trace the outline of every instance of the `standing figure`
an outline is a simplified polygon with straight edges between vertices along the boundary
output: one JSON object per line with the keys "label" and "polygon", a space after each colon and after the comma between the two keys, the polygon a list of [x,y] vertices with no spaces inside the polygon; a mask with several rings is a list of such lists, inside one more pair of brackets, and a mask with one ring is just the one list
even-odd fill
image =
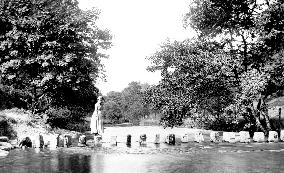
{"label": "standing figure", "polygon": [[95,105],[95,110],[92,116],[90,125],[91,129],[91,133],[100,134],[104,133],[103,132],[103,124],[102,115],[101,111],[102,111],[103,98],[104,97],[100,96],[99,95],[97,103]]}

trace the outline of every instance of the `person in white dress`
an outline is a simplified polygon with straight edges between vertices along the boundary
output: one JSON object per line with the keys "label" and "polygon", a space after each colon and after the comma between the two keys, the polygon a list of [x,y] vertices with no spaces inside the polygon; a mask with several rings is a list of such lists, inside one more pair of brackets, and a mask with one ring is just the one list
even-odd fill
{"label": "person in white dress", "polygon": [[103,98],[104,97],[100,96],[99,95],[97,103],[95,105],[95,110],[92,116],[91,121],[90,128],[91,126],[91,133],[100,134],[100,135],[102,134],[104,129],[103,128],[103,122],[102,115],[101,111],[102,111]]}

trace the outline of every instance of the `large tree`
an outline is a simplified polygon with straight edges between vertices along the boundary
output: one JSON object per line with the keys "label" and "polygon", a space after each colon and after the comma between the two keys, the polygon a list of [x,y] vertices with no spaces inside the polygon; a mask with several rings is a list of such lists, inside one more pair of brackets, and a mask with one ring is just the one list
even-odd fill
{"label": "large tree", "polygon": [[[227,107],[232,101],[233,97],[231,89],[234,84],[234,74],[230,66],[235,63],[230,57],[213,43],[208,44],[201,41],[189,40],[181,42],[168,42],[164,44],[160,50],[148,58],[152,63],[148,70],[154,71],[157,70],[162,70],[162,79],[158,85],[147,91],[148,95],[148,102],[154,104],[155,108],[163,112],[162,123],[166,126],[177,126],[182,124],[184,119],[188,117],[195,118],[194,115],[198,114],[200,115],[209,114],[214,119],[218,119],[222,116],[225,107]],[[209,117],[204,121],[213,121]]]}
{"label": "large tree", "polygon": [[[271,128],[266,103],[270,99],[283,94],[283,47],[284,9],[282,1],[241,0],[194,0],[191,5],[190,9],[185,18],[185,23],[196,30],[198,41],[193,44],[189,49],[183,46],[187,44],[178,44],[172,43],[162,47],[162,49],[149,58],[153,65],[152,70],[161,70],[162,74],[162,81],[156,89],[162,92],[153,92],[157,97],[156,103],[160,103],[167,108],[172,105],[176,110],[179,106],[180,102],[185,106],[201,108],[203,109],[214,108],[214,110],[226,110],[230,108],[234,108],[233,112],[238,113],[247,119],[253,130],[261,129],[267,135]],[[165,114],[165,121],[171,126],[187,115],[189,111],[184,111]],[[220,109],[215,106],[216,100],[224,100],[234,105],[218,104]],[[188,85],[184,85],[185,81],[189,81],[195,78],[196,75],[200,79],[194,81]],[[188,63],[189,59],[194,59],[193,63]],[[188,74],[193,71],[197,74],[192,75]],[[210,111],[203,116],[213,114]],[[177,96],[176,91],[182,93]],[[217,64],[214,62],[222,62],[222,64]],[[265,123],[260,123],[263,119]],[[220,69],[215,72],[214,69]]]}
{"label": "large tree", "polygon": [[24,93],[21,99],[27,103],[29,109],[36,110],[44,110],[50,105],[63,106],[78,105],[82,106],[86,105],[91,109],[95,101],[98,90],[94,85],[102,70],[101,58],[107,57],[99,50],[109,48],[111,36],[108,31],[99,29],[96,24],[100,12],[96,8],[88,11],[82,11],[78,6],[78,0],[0,0],[0,7],[0,83],[6,87],[8,87],[10,92],[15,91],[20,91]]}

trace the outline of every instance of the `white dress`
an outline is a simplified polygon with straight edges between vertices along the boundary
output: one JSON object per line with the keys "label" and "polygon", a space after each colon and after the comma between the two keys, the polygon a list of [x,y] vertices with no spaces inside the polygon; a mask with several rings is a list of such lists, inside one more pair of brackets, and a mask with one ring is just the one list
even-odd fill
{"label": "white dress", "polygon": [[103,123],[101,111],[101,102],[97,102],[99,103],[96,103],[95,108],[95,110],[92,116],[91,121],[90,128],[91,126],[91,133],[95,133],[102,134],[103,132]]}

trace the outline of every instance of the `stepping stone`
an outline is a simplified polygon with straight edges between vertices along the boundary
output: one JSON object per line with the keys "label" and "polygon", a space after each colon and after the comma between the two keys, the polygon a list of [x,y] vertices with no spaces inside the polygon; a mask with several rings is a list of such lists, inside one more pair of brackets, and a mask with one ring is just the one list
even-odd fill
{"label": "stepping stone", "polygon": [[269,131],[268,141],[271,142],[278,142],[278,133],[275,131]]}
{"label": "stepping stone", "polygon": [[72,144],[72,140],[71,142],[72,138],[70,135],[65,135],[64,138],[64,147],[70,147]]}
{"label": "stepping stone", "polygon": [[78,146],[83,147],[81,146],[86,146],[86,135],[83,135],[79,136],[78,142]]}
{"label": "stepping stone", "polygon": [[175,145],[175,134],[170,134],[168,135],[167,135],[165,143],[169,144],[170,145]]}
{"label": "stepping stone", "polygon": [[281,130],[280,133],[280,140],[283,141],[284,141],[284,130]]}
{"label": "stepping stone", "polygon": [[265,137],[263,132],[255,132],[253,137],[253,141],[258,142],[264,142],[265,141]]}
{"label": "stepping stone", "polygon": [[183,135],[181,138],[181,142],[184,143],[188,143],[189,141],[189,135],[187,134]]}
{"label": "stepping stone", "polygon": [[52,149],[56,149],[57,147],[57,137],[56,136],[58,135],[51,135],[50,138],[49,148]]}
{"label": "stepping stone", "polygon": [[239,132],[240,138],[240,142],[243,143],[249,143],[250,141],[250,135],[248,131],[241,131]]}
{"label": "stepping stone", "polygon": [[160,144],[160,134],[156,134],[155,136],[154,143],[155,144]]}
{"label": "stepping stone", "polygon": [[196,132],[195,134],[194,141],[199,143],[204,142],[204,138],[202,133],[200,132]]}
{"label": "stepping stone", "polygon": [[220,132],[214,132],[214,131],[210,133],[210,141],[216,143],[222,142],[221,141],[221,137],[219,133]]}
{"label": "stepping stone", "polygon": [[141,136],[140,134],[139,143],[141,145],[145,145],[146,144],[146,140],[147,138],[146,134],[142,134]]}
{"label": "stepping stone", "polygon": [[223,140],[224,142],[235,143],[237,141],[236,137],[236,133],[234,132],[223,132]]}
{"label": "stepping stone", "polygon": [[111,136],[110,139],[110,145],[112,145],[116,146],[117,144],[117,136]]}
{"label": "stepping stone", "polygon": [[43,148],[44,144],[44,140],[42,135],[40,134],[36,134],[36,135],[31,137],[32,142],[32,146],[35,148]]}
{"label": "stepping stone", "polygon": [[58,135],[57,140],[57,146],[60,147],[64,147],[64,136],[62,135]]}
{"label": "stepping stone", "polygon": [[128,134],[126,140],[126,144],[127,146],[131,146],[131,136],[132,135]]}

